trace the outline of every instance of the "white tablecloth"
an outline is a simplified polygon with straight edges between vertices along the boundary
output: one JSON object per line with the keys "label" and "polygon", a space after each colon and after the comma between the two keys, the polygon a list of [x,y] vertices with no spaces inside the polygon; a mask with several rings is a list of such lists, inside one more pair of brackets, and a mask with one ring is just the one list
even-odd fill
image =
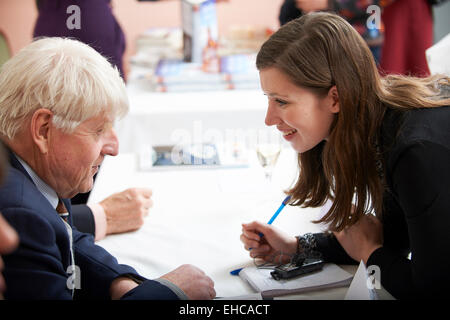
{"label": "white tablecloth", "polygon": [[[144,276],[151,278],[156,278],[186,263],[196,265],[207,273],[214,281],[217,295],[221,297],[229,297],[253,293],[252,288],[238,277],[229,275],[230,270],[253,263],[239,240],[241,232],[241,223],[256,220],[267,222],[284,198],[283,189],[290,185],[295,174],[295,155],[291,150],[287,149],[282,152],[271,182],[265,179],[262,169],[254,162],[249,168],[223,169],[200,169],[169,171],[138,171],[136,154],[125,154],[106,159],[99,173],[93,190],[89,202],[97,202],[114,192],[121,191],[129,187],[150,187],[153,191],[154,206],[141,229],[134,232],[110,236],[97,243],[115,255],[120,263],[129,264]],[[320,209],[304,209],[288,206],[278,217],[274,225],[293,235],[319,231],[321,226],[310,223],[320,215]],[[346,291],[344,287],[300,296],[300,298],[343,299]]]}

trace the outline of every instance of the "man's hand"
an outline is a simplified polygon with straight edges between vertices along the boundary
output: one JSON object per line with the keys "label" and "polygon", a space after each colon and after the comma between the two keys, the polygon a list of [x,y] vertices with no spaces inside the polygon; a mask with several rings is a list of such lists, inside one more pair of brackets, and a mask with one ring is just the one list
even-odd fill
{"label": "man's hand", "polygon": [[370,214],[364,216],[355,224],[339,232],[333,232],[336,238],[349,256],[358,262],[363,260],[366,265],[367,261],[372,253],[377,249],[383,245],[383,228],[381,223],[377,218]]}
{"label": "man's hand", "polygon": [[153,206],[153,202],[151,198],[153,192],[149,189],[143,188],[131,188],[119,193],[116,193],[108,197],[99,203],[104,208],[107,222],[107,228],[106,233],[109,234],[120,233],[139,229],[144,224],[144,217],[148,215],[148,210]]}
{"label": "man's hand", "polygon": [[189,298],[193,300],[200,300],[213,299],[216,295],[214,287],[214,282],[203,271],[196,267],[192,265],[182,265],[176,269],[160,277],[173,283],[179,287]]}
{"label": "man's hand", "polygon": [[125,277],[120,277],[113,280],[113,281],[110,287],[110,295],[112,300],[118,300],[126,293],[134,288],[138,286],[138,284],[134,281],[129,278]]}

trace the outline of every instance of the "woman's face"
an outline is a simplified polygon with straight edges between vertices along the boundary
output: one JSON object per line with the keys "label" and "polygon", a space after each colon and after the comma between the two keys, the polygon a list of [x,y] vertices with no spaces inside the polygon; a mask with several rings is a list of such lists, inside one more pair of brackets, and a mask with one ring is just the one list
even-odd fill
{"label": "woman's face", "polygon": [[335,116],[339,111],[339,105],[337,91],[335,87],[331,88],[326,96],[320,97],[311,90],[295,85],[285,74],[278,69],[273,67],[261,69],[260,74],[261,87],[269,101],[265,122],[269,126],[276,125],[278,130],[283,134],[284,139],[290,142],[294,150],[299,153],[303,153],[313,148],[322,141],[327,139]]}

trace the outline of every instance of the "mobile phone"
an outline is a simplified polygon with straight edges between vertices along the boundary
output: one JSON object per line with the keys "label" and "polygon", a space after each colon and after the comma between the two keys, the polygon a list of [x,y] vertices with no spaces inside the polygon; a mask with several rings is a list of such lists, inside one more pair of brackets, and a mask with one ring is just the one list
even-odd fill
{"label": "mobile phone", "polygon": [[302,265],[300,266],[289,264],[280,266],[275,268],[271,273],[271,275],[275,280],[288,279],[301,275],[307,274],[322,269],[324,264],[324,261],[320,259],[306,259]]}

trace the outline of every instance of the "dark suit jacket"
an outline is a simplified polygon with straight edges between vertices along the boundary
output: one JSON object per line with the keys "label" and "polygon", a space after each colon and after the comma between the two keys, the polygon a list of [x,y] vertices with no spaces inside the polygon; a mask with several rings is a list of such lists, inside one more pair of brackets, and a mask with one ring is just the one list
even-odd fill
{"label": "dark suit jacket", "polygon": [[72,201],[72,218],[73,224],[79,231],[93,235],[95,238],[95,233],[96,229],[94,216],[90,208],[85,204],[75,204],[74,205]]}
{"label": "dark suit jacket", "polygon": [[[11,254],[3,256],[5,267],[3,272],[7,287],[5,299],[72,299],[72,294],[67,285],[67,281],[70,275],[66,272],[70,262],[70,242],[66,227],[56,211],[36,187],[30,177],[14,155],[10,152],[10,166],[6,180],[0,188],[0,210],[7,220],[19,234],[20,243],[17,249]],[[119,276],[127,276],[143,281],[140,285],[125,295],[123,299],[177,299],[176,295],[172,290],[156,281],[146,279],[141,276],[130,266],[118,264],[117,260],[104,249],[94,244],[92,236],[81,232],[73,228],[73,246],[75,257],[75,264],[80,268],[81,278],[81,289],[75,291],[75,298],[100,299],[110,299],[109,291],[112,281]],[[70,201],[65,200],[65,204],[69,212],[69,224],[72,224]]]}

